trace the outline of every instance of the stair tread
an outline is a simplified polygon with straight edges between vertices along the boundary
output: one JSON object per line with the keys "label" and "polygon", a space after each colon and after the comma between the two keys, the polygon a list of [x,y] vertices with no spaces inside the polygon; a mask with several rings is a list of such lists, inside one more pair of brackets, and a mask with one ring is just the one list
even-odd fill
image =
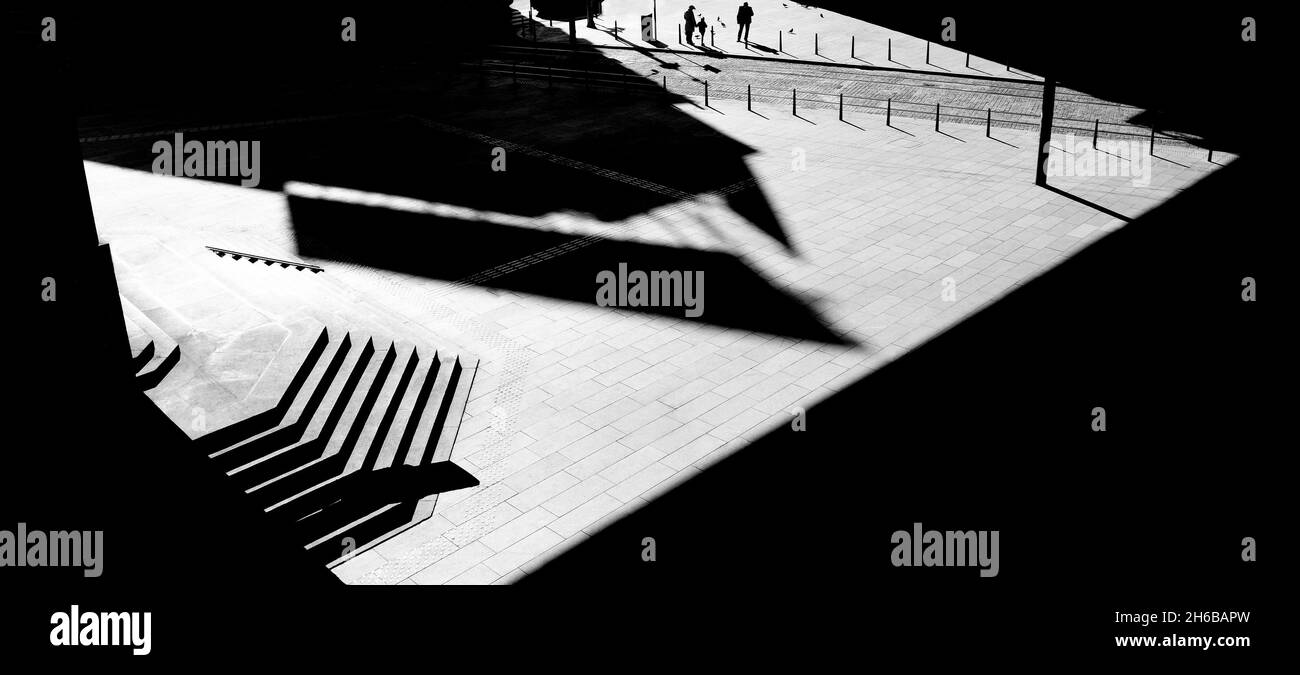
{"label": "stair tread", "polygon": [[[285,453],[296,452],[314,443],[330,430],[336,432],[337,418],[343,412],[337,406],[346,405],[346,401],[341,401],[350,382],[354,380],[352,376],[358,364],[374,348],[371,342],[359,344],[353,339],[351,347],[345,355],[341,366],[326,390],[318,406],[307,423],[303,433],[298,441],[228,471],[231,476],[247,472],[255,466]],[[349,396],[356,395],[354,390]],[[370,361],[375,360],[371,354]]]}
{"label": "stair tread", "polygon": [[441,430],[431,457],[428,461],[431,463],[450,460],[453,448],[464,414],[469,395],[477,369],[477,359],[470,363],[461,362],[462,368],[444,424]]}
{"label": "stair tread", "polygon": [[[349,470],[365,468],[377,468],[379,464],[378,452],[381,448],[386,436],[400,435],[400,428],[395,429],[389,416],[390,409],[402,402],[396,399],[400,395],[403,399],[410,382],[403,382],[409,369],[411,374],[409,379],[413,380],[419,361],[418,353],[414,346],[406,343],[396,342],[392,347],[396,355],[395,362],[386,379],[354,448],[348,464]],[[391,410],[395,418],[397,410]]]}
{"label": "stair tread", "polygon": [[376,468],[387,468],[402,460],[398,453],[403,451],[403,443],[407,430],[413,419],[418,423],[419,418],[415,416],[421,393],[430,377],[430,372],[433,371],[435,379],[440,363],[440,357],[437,351],[425,358],[417,365],[414,375],[410,380],[390,429],[378,454]]}
{"label": "stair tread", "polygon": [[454,393],[450,386],[459,364],[455,356],[444,356],[421,414],[405,458],[403,463],[410,466],[417,466],[428,462],[427,458],[432,454],[427,451],[435,440],[434,435],[438,422],[438,414],[445,398],[450,393]]}

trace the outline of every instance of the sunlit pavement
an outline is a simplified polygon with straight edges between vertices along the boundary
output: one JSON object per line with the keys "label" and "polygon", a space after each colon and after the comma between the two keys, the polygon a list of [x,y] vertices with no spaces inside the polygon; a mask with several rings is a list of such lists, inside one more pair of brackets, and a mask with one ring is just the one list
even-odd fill
{"label": "sunlit pavement", "polygon": [[[299,256],[284,192],[255,190],[85,163],[97,224],[104,241],[145,233],[178,248],[254,239],[268,255],[316,262],[367,302],[410,321],[409,330],[426,332],[430,342],[447,341],[483,359],[453,457],[480,481],[479,487],[443,494],[432,518],[360,554],[334,570],[346,582],[371,584],[512,582],[600,528],[789,419],[793,407],[808,406],[953,325],[1113,230],[1139,215],[1216,168],[1199,149],[1159,145],[1154,160],[1135,159],[1150,175],[1054,177],[1052,184],[1077,199],[1033,185],[1037,132],[998,129],[987,139],[982,125],[946,124],[938,134],[929,121],[862,115],[841,123],[833,109],[809,110],[794,118],[785,106],[727,100],[675,104],[678,111],[753,149],[743,159],[789,241],[788,248],[732,211],[724,198],[704,191],[616,223],[568,212],[511,221],[513,225],[730,254],[777,289],[808,306],[840,343],[763,333],[709,323],[708,284],[702,320],[654,315]],[[371,206],[436,211],[443,205],[365,194]],[[526,129],[496,126],[493,133],[524,147],[533,143]],[[474,132],[474,116],[448,115],[447,125]],[[321,186],[290,184],[287,188],[321,196]],[[564,144],[551,139],[546,150],[564,160]],[[464,217],[491,220],[504,214],[478,213]]]}

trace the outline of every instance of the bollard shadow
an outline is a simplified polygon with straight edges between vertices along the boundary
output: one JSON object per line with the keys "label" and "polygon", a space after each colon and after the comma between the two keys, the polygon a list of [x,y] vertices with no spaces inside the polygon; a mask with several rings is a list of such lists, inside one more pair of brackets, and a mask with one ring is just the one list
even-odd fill
{"label": "bollard shadow", "polygon": [[1111,217],[1130,223],[1133,219],[1082,197],[1080,197],[1050,184],[1045,184],[1040,187],[1076,202],[1094,209]]}
{"label": "bollard shadow", "polygon": [[1168,163],[1173,164],[1182,168],[1188,168],[1188,166],[1179,162],[1173,160],[1159,155],[1151,152],[1151,157],[1154,159],[1158,159]]}
{"label": "bollard shadow", "polygon": [[776,55],[782,53],[778,50],[770,47],[753,41],[749,41],[745,43],[746,49],[758,52],[772,55]]}
{"label": "bollard shadow", "polygon": [[939,135],[945,136],[954,140],[965,143],[965,140],[950,134],[941,130],[936,130],[936,133],[941,134]]}

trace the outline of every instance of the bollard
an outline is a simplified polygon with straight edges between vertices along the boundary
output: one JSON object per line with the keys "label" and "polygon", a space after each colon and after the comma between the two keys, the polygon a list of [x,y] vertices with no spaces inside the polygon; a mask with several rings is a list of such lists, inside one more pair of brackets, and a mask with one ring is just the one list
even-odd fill
{"label": "bollard", "polygon": [[1154,150],[1155,136],[1156,130],[1152,126],[1150,138],[1149,154],[1154,155]]}
{"label": "bollard", "polygon": [[682,27],[679,23],[677,26],[678,32],[678,43],[682,45]]}
{"label": "bollard", "polygon": [[892,98],[887,99],[887,113],[886,118],[887,126],[891,126],[892,99]]}
{"label": "bollard", "polygon": [[935,132],[940,130],[940,104],[936,102]]}
{"label": "bollard", "polygon": [[747,84],[747,110],[752,111],[752,86]]}
{"label": "bollard", "polygon": [[778,36],[778,52],[783,52],[783,33],[779,31]]}
{"label": "bollard", "polygon": [[711,26],[710,31],[710,41],[712,47],[716,48],[716,42],[715,38],[716,36],[716,31]]}
{"label": "bollard", "polygon": [[970,69],[970,55],[968,52],[966,53],[965,66]]}
{"label": "bollard", "polygon": [[1211,147],[1208,152],[1208,156],[1207,161],[1213,163],[1213,150]]}
{"label": "bollard", "polygon": [[792,114],[797,116],[797,89],[792,89]]}
{"label": "bollard", "polygon": [[1093,141],[1092,145],[1093,149],[1097,149],[1098,136],[1099,130],[1099,119],[1095,119],[1094,128],[1094,132]]}
{"label": "bollard", "polygon": [[667,75],[663,76],[663,89],[666,93],[668,90],[666,80],[666,76]]}
{"label": "bollard", "polygon": [[892,62],[893,61],[892,56],[892,37],[887,40],[887,52],[888,60]]}
{"label": "bollard", "polygon": [[709,107],[709,86],[708,81],[704,81],[704,91],[705,107]]}
{"label": "bollard", "polygon": [[929,41],[926,41],[926,51],[925,62],[928,66],[930,63],[930,46],[931,46]]}
{"label": "bollard", "polygon": [[855,55],[855,36],[851,36],[851,58],[856,58]]}
{"label": "bollard", "polygon": [[819,38],[817,32],[814,35],[814,54],[819,56],[819,44],[818,40]]}
{"label": "bollard", "polygon": [[989,108],[987,113],[986,122],[986,137],[991,138],[991,108]]}
{"label": "bollard", "polygon": [[839,97],[839,120],[843,121],[844,96],[842,92],[840,92]]}

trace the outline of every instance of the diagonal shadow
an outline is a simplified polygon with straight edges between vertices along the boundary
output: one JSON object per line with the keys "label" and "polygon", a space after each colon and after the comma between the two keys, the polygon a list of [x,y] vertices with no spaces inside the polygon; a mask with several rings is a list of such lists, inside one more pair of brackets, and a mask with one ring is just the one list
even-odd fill
{"label": "diagonal shadow", "polygon": [[1060,195],[1110,216],[1121,220],[1125,222],[1131,222],[1132,219],[1119,213],[1086,199],[1070,193],[1049,184],[1041,185],[1046,189]]}
{"label": "diagonal shadow", "polygon": [[[597,276],[604,272],[618,273],[621,264],[628,270],[700,272],[704,281],[698,317],[687,316],[684,306],[630,307],[626,310],[835,344],[850,344],[849,340],[835,332],[804,302],[779,289],[730,253],[541,230],[531,227],[396,210],[292,195],[287,199],[299,256],[342,260],[401,273],[451,281],[469,278],[482,286],[599,306]],[[535,256],[536,264],[512,264],[542,251],[563,250],[563,256]],[[487,276],[481,272],[509,265],[507,273]]]}

